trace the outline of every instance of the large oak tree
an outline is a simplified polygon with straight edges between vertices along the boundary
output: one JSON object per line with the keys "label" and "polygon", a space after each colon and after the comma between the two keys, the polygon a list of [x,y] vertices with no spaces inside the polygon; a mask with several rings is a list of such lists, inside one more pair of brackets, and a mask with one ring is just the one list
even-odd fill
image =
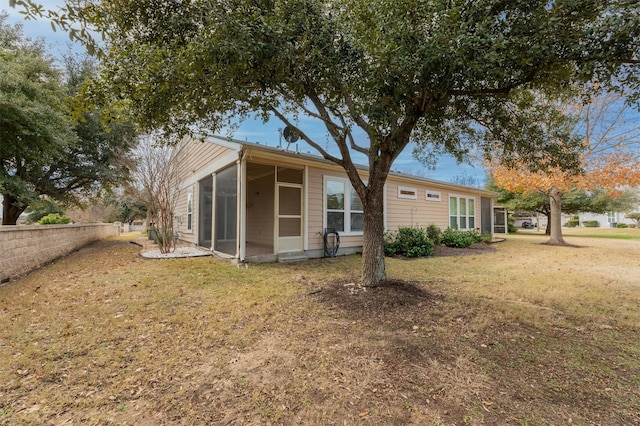
{"label": "large oak tree", "polygon": [[43,170],[78,140],[73,132],[73,124],[66,116],[64,101],[66,93],[62,84],[60,71],[53,66],[52,61],[45,53],[42,43],[24,39],[19,26],[11,26],[5,23],[7,15],[0,15],[0,193],[3,197],[2,225],[16,224],[16,220],[29,204],[35,201],[41,193],[37,188]]}
{"label": "large oak tree", "polygon": [[[412,139],[425,150],[439,150],[462,155],[476,142],[485,150],[499,152],[503,161],[547,145],[543,137],[535,137],[536,125],[526,115],[523,103],[534,101],[521,93],[534,89],[551,95],[596,78],[602,86],[626,85],[637,89],[638,32],[640,27],[640,7],[637,2],[600,0],[261,0],[121,1],[75,0],[59,11],[46,11],[28,0],[20,1],[32,15],[43,14],[104,54],[104,72],[92,95],[117,96],[111,103],[130,107],[138,123],[148,128],[162,128],[178,134],[195,129],[218,132],[227,121],[253,112],[282,120],[327,159],[343,167],[364,205],[363,284],[376,285],[386,278],[383,248],[383,189],[392,164]],[[302,114],[323,124],[336,150],[328,150],[294,119]],[[354,166],[353,153],[365,155],[369,167],[367,176],[362,176]],[[105,34],[102,47],[90,39],[89,28]],[[355,128],[366,136],[357,139]],[[70,20],[81,22],[75,29]]]}
{"label": "large oak tree", "polygon": [[115,123],[107,127],[103,122],[99,111],[77,110],[74,118],[71,113],[70,100],[95,71],[92,60],[66,57],[62,69],[57,67],[53,59],[45,53],[43,43],[24,39],[19,26],[13,27],[4,23],[4,17],[0,16],[0,193],[3,197],[2,225],[13,225],[29,205],[36,203],[44,195],[65,205],[81,205],[127,177],[129,172],[121,160],[135,144],[135,132],[131,123]]}

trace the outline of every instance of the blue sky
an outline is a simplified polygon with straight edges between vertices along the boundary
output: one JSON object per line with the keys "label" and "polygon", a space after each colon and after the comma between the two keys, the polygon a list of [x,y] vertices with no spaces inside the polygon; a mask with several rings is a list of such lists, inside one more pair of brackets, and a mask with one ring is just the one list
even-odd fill
{"label": "blue sky", "polygon": [[[448,182],[457,177],[464,176],[482,184],[484,180],[485,174],[482,167],[465,164],[458,164],[454,158],[449,156],[441,156],[435,169],[429,170],[412,156],[412,149],[410,145],[398,158],[392,166],[392,170]],[[42,38],[46,39],[49,52],[54,56],[58,57],[70,51],[83,52],[84,48],[77,43],[72,43],[66,33],[60,31],[54,32],[49,22],[45,20],[31,21],[24,20],[17,10],[10,8],[6,2],[3,10],[9,13],[9,24],[22,23],[24,35],[31,38]],[[271,146],[278,146],[280,137],[278,129],[285,127],[282,123],[274,119],[265,124],[259,119],[248,119],[239,125],[232,136],[237,139],[260,143]],[[305,123],[303,130],[314,137],[323,147],[327,148],[327,139],[326,132],[320,123]],[[63,3],[57,0],[41,0],[42,4],[49,8],[53,8]],[[305,144],[300,144],[297,148],[300,152],[318,154],[315,150]],[[354,162],[361,164],[367,164],[366,158],[354,156]],[[329,144],[328,149],[333,154],[338,152]],[[366,140],[364,138],[359,141],[361,145],[366,146]],[[286,148],[288,144],[283,140],[282,145]],[[295,150],[296,146],[291,145],[290,149]]]}

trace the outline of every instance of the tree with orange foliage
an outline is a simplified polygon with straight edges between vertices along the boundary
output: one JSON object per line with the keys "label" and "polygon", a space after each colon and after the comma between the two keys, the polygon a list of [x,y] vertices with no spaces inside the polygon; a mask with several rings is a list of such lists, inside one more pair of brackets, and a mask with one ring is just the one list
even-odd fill
{"label": "tree with orange foliage", "polygon": [[[562,210],[562,195],[573,190],[606,190],[614,197],[621,193],[621,188],[640,186],[640,128],[637,124],[626,122],[627,116],[632,113],[620,94],[604,93],[590,99],[588,103],[567,105],[557,108],[552,105],[547,105],[545,119],[541,124],[554,147],[554,151],[533,153],[536,158],[534,163],[530,159],[504,164],[494,158],[490,165],[490,173],[499,186],[508,190],[525,194],[542,193],[550,198],[550,238],[547,244],[556,245],[565,245],[562,230],[561,218]],[[578,168],[572,161],[578,160]],[[563,165],[563,157],[568,160]],[[576,140],[580,140],[581,144],[576,144]]]}

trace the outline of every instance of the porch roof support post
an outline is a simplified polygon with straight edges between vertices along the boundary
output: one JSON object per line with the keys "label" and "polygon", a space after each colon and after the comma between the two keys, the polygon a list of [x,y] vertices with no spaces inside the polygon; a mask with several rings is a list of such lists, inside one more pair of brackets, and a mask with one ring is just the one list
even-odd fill
{"label": "porch roof support post", "polygon": [[302,227],[302,233],[303,243],[302,247],[304,251],[309,251],[308,230],[309,230],[308,223],[308,213],[309,209],[308,196],[308,189],[309,185],[308,182],[309,170],[308,165],[305,165],[303,171],[303,201],[302,216],[303,220]]}
{"label": "porch roof support post", "polygon": [[213,251],[215,250],[216,234],[215,218],[216,206],[216,199],[217,199],[216,195],[217,185],[216,180],[217,182],[217,176],[216,172],[211,174],[212,178],[212,205],[211,210],[212,208],[211,223],[211,244],[210,250]]}
{"label": "porch roof support post", "polygon": [[236,235],[238,236],[237,241],[237,251],[236,256],[240,261],[244,261],[246,256],[246,187],[246,160],[242,156],[237,162],[237,171],[238,175],[237,182],[237,191],[238,195],[237,200],[237,230]]}
{"label": "porch roof support post", "polygon": [[491,226],[490,227],[490,231],[492,236],[492,240],[495,235],[495,216],[493,212],[495,207],[493,198],[490,198],[490,207],[489,211],[490,217]]}
{"label": "porch roof support post", "polygon": [[507,208],[504,208],[504,221],[505,225],[504,234],[508,234],[509,233],[508,228],[508,212]]}

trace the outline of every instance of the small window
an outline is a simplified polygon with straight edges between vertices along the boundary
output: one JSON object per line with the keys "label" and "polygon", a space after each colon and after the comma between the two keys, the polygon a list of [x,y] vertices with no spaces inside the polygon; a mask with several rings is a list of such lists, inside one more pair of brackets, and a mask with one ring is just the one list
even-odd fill
{"label": "small window", "polygon": [[398,189],[398,198],[411,199],[417,199],[417,189],[408,187],[399,186]]}
{"label": "small window", "polygon": [[187,194],[187,220],[186,227],[187,231],[192,231],[192,221],[193,199],[193,190],[191,189],[190,188]]}
{"label": "small window", "polygon": [[430,191],[426,191],[426,200],[429,201],[437,201],[437,202],[441,201],[441,194],[440,192]]}

